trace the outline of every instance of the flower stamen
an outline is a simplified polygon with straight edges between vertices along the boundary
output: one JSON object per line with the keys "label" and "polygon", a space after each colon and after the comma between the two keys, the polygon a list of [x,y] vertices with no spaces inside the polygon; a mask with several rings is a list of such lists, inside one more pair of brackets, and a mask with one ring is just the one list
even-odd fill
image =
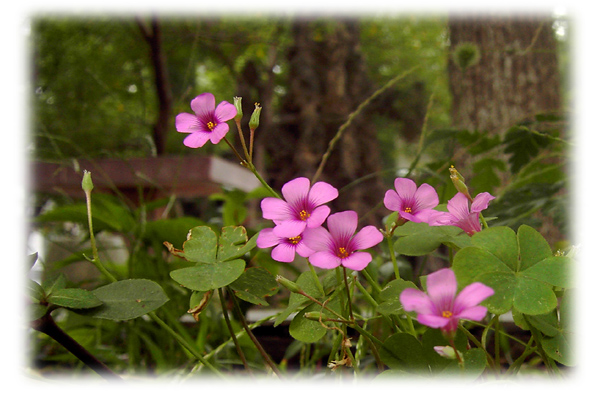
{"label": "flower stamen", "polygon": [[442,317],[447,318],[451,318],[453,314],[451,311],[443,311],[442,313]]}
{"label": "flower stamen", "polygon": [[337,253],[338,257],[344,259],[342,258],[346,258],[350,255],[345,247],[339,247]]}
{"label": "flower stamen", "polygon": [[310,215],[311,214],[304,210],[302,210],[301,212],[300,210],[299,216],[302,221],[306,221],[310,216]]}
{"label": "flower stamen", "polygon": [[406,207],[404,210],[404,212],[408,213],[412,213],[412,208],[410,207]]}
{"label": "flower stamen", "polygon": [[288,242],[291,244],[295,245],[299,243],[301,239],[301,236],[297,236],[289,238],[288,237]]}
{"label": "flower stamen", "polygon": [[207,123],[207,128],[212,131],[216,126],[217,124],[211,121],[210,121],[208,122]]}

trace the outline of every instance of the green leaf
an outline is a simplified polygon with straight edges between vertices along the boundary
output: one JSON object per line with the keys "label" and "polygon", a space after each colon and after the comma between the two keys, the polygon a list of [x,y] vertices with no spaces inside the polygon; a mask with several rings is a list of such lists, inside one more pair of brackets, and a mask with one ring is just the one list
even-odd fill
{"label": "green leaf", "polygon": [[541,148],[545,147],[550,143],[551,139],[535,134],[527,127],[523,125],[511,127],[504,136],[505,154],[509,154],[510,169],[511,173],[515,174],[532,159],[537,156]]}
{"label": "green leaf", "polygon": [[401,255],[414,256],[420,256],[428,254],[435,250],[442,244],[452,244],[459,248],[468,245],[470,241],[467,235],[465,235],[462,229],[454,226],[431,226],[426,223],[416,223],[409,221],[394,231],[395,236],[400,236],[396,241],[394,245],[394,250]]}
{"label": "green leaf", "polygon": [[42,286],[36,282],[31,280],[27,280],[27,292],[29,296],[33,302],[38,303],[43,300],[45,299],[46,295],[44,290]]}
{"label": "green leaf", "polygon": [[83,289],[77,288],[63,288],[61,289],[57,289],[52,292],[47,299],[49,303],[62,307],[73,309],[86,309],[100,306],[102,303],[93,293]]}
{"label": "green leaf", "polygon": [[[274,322],[274,326],[277,326],[287,319],[288,317],[300,307],[306,305],[310,300],[306,297],[300,294],[295,293],[291,293],[289,299],[287,308],[278,314]],[[322,294],[316,284],[311,271],[306,271],[299,275],[295,282],[305,293],[317,299],[322,297]]]}
{"label": "green leaf", "polygon": [[414,336],[406,333],[396,333],[386,339],[379,351],[382,362],[392,369],[399,369],[408,372],[428,375],[429,371],[427,359],[421,344]]}
{"label": "green leaf", "polygon": [[469,185],[470,189],[475,193],[489,192],[488,193],[493,192],[495,188],[501,185],[501,181],[496,171],[496,170],[505,171],[506,167],[504,161],[494,158],[487,158],[478,161],[473,164],[474,177],[470,180]]}
{"label": "green leaf", "polygon": [[263,268],[257,267],[253,267],[245,270],[243,274],[236,280],[229,285],[230,287],[239,298],[254,304],[268,306],[268,303],[263,299],[265,297],[274,295],[278,290],[278,285],[276,280],[268,271]]}
{"label": "green leaf", "polygon": [[[304,316],[305,313],[310,312],[321,312],[324,318],[337,318],[336,316],[316,303],[312,303],[300,311],[292,320],[289,327],[289,334],[295,339],[305,343],[314,343],[321,339],[327,332],[327,330],[321,322],[308,319]],[[336,298],[327,304],[328,307],[340,314],[340,303],[339,298]]]}
{"label": "green leaf", "polygon": [[146,314],[159,308],[169,300],[161,286],[152,281],[144,279],[132,279],[114,282],[91,291],[103,304],[84,313],[93,317],[118,321],[123,320],[129,320]]}
{"label": "green leaf", "polygon": [[42,287],[47,295],[52,295],[53,291],[65,288],[66,286],[66,278],[64,274],[60,273],[54,277],[46,280],[42,283]]}
{"label": "green leaf", "polygon": [[416,285],[412,282],[399,279],[395,279],[382,288],[379,297],[381,302],[377,307],[376,311],[383,315],[398,314],[404,314],[404,310],[399,300],[399,297],[402,291],[407,288],[412,288],[417,289]]}
{"label": "green leaf", "polygon": [[575,362],[574,357],[576,336],[571,326],[572,320],[572,298],[574,294],[572,290],[567,290],[562,299],[559,309],[559,315],[558,332],[556,335],[542,338],[542,346],[547,355],[562,364],[569,366],[574,366]]}
{"label": "green leaf", "polygon": [[28,320],[30,321],[34,321],[44,316],[48,310],[49,306],[37,303],[33,304],[29,304],[27,308],[28,308]]}
{"label": "green leaf", "polygon": [[544,259],[552,256],[552,251],[549,245],[542,235],[537,230],[525,225],[519,227],[517,234],[517,238],[519,247],[520,263],[518,270],[523,271],[534,265]]}
{"label": "green leaf", "polygon": [[462,378],[468,376],[472,378],[476,378],[484,372],[487,363],[485,351],[477,347],[464,352],[463,355],[464,369],[460,368],[457,361],[455,360],[448,365],[440,375],[443,376],[450,375],[454,376],[459,374]]}
{"label": "green leaf", "polygon": [[171,278],[186,288],[197,291],[206,291],[220,288],[228,285],[235,281],[244,271],[246,261],[239,259],[228,261],[218,262],[211,264],[206,264],[200,263],[193,267],[184,268],[171,271],[170,274]]}
{"label": "green leaf", "polygon": [[570,267],[572,261],[569,257],[559,256],[550,256],[540,261],[530,268],[520,274],[522,276],[532,278],[551,285],[563,288],[572,288],[572,283]]}
{"label": "green leaf", "polygon": [[217,242],[217,235],[209,226],[198,226],[191,229],[188,235],[188,239],[183,244],[183,256],[189,261],[210,264],[216,262]]}
{"label": "green leaf", "polygon": [[252,239],[248,241],[246,230],[243,226],[237,226],[235,227],[230,226],[222,228],[222,229],[218,247],[217,258],[220,261],[226,261],[241,257],[255,247],[258,234],[255,235]]}
{"label": "green leaf", "polygon": [[173,244],[174,246],[181,247],[186,239],[186,236],[191,227],[199,226],[203,223],[200,219],[191,217],[183,217],[179,218],[152,220],[147,222],[142,237],[147,240],[153,240],[159,243],[168,242]]}
{"label": "green leaf", "polygon": [[472,246],[461,249],[455,256],[452,268],[455,272],[460,289],[474,282],[480,282],[494,289],[495,294],[481,303],[493,313],[500,314],[507,312],[512,308],[516,311],[528,315],[538,315],[547,313],[556,307],[557,299],[552,287],[564,285],[568,275],[567,261],[554,261],[557,257],[553,257],[545,240],[530,227],[520,226],[517,236],[509,227],[496,227],[483,230],[472,237]]}
{"label": "green leaf", "polygon": [[486,229],[481,231],[472,236],[472,245],[488,251],[499,259],[513,270],[517,270],[518,262],[518,248],[516,235],[514,231],[507,227],[502,226]]}

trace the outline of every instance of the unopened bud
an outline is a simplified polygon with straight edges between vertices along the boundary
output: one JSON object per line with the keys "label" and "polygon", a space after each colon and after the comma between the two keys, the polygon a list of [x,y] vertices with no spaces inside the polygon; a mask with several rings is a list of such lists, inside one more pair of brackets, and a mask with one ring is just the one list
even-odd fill
{"label": "unopened bud", "polygon": [[237,114],[234,118],[235,121],[237,122],[241,121],[243,115],[242,106],[242,98],[237,96],[233,98],[234,102],[234,106],[235,106],[237,110]]}
{"label": "unopened bud", "polygon": [[285,287],[293,293],[301,293],[303,292],[297,284],[280,275],[276,276],[276,281],[280,284]]}
{"label": "unopened bud", "polygon": [[316,321],[320,321],[322,317],[322,313],[320,312],[315,311],[312,311],[304,313],[304,317],[310,320]]}
{"label": "unopened bud", "polygon": [[259,122],[260,114],[262,108],[259,103],[255,103],[255,109],[252,114],[249,123],[249,129],[254,130],[259,126]]}
{"label": "unopened bud", "polygon": [[450,173],[450,178],[452,181],[457,191],[465,195],[468,199],[472,201],[472,198],[466,185],[464,181],[464,177],[455,169],[453,165],[451,165],[449,169]]}
{"label": "unopened bud", "polygon": [[[456,351],[450,346],[434,346],[434,350],[441,356],[447,359],[456,359]],[[459,354],[460,356],[460,351]]]}
{"label": "unopened bud", "polygon": [[91,172],[84,170],[84,172],[82,182],[82,188],[86,194],[88,194],[92,191],[94,187],[91,176]]}

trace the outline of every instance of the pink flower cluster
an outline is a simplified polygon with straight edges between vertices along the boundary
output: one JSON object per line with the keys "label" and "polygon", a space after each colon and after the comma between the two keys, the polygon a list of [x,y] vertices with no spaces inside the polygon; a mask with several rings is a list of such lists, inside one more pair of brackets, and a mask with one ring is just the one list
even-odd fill
{"label": "pink flower cluster", "polygon": [[[353,211],[344,211],[330,215],[331,209],[324,204],[338,197],[338,191],[330,184],[323,182],[317,182],[311,187],[309,180],[303,176],[287,182],[282,188],[283,199],[269,198],[262,199],[261,206],[264,218],[275,222],[275,227],[263,229],[257,239],[257,247],[262,248],[274,247],[271,254],[274,259],[281,262],[292,262],[297,254],[308,259],[311,264],[320,268],[331,269],[341,265],[352,270],[362,270],[371,262],[372,256],[367,252],[360,251],[373,247],[383,240],[383,235],[373,226],[366,226],[357,233],[358,215]],[[327,221],[327,230],[321,225]]]}
{"label": "pink flower cluster", "polygon": [[405,178],[396,178],[394,185],[396,190],[387,190],[384,199],[384,204],[388,210],[398,212],[399,218],[410,221],[427,223],[432,226],[440,226],[449,225],[458,226],[471,236],[475,233],[481,231],[481,225],[479,221],[480,212],[487,208],[489,204],[495,197],[486,192],[478,194],[472,202],[462,193],[457,193],[453,198],[449,200],[447,206],[448,212],[437,211],[433,209],[439,204],[439,198],[434,188],[427,184],[422,184],[418,189],[413,180]]}

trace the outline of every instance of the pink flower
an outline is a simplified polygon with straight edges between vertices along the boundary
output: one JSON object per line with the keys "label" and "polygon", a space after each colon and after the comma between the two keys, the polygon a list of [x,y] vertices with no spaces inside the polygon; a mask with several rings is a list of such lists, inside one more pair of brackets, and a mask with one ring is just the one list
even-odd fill
{"label": "pink flower", "polygon": [[479,321],[484,318],[487,312],[487,308],[478,304],[494,294],[494,290],[487,286],[478,282],[468,285],[456,296],[457,284],[454,272],[449,267],[435,272],[427,276],[427,293],[411,288],[405,289],[400,295],[400,301],[406,311],[417,311],[417,320],[422,324],[434,328],[440,328],[444,334],[452,336],[456,330],[460,319]]}
{"label": "pink flower", "polygon": [[429,225],[434,226],[453,225],[461,228],[470,236],[477,232],[481,231],[481,225],[479,221],[479,216],[480,212],[488,207],[490,201],[494,199],[495,197],[486,192],[478,194],[473,200],[471,205],[469,199],[462,193],[457,193],[452,199],[448,201],[447,207],[449,212],[438,212],[430,218]]}
{"label": "pink flower", "polygon": [[305,230],[303,238],[307,246],[315,251],[309,258],[310,263],[318,267],[326,269],[332,269],[340,265],[353,270],[362,270],[372,261],[371,253],[358,251],[375,246],[383,240],[383,234],[373,226],[367,226],[363,228],[355,235],[358,223],[358,217],[355,211],[345,211],[333,214],[327,218],[328,230],[321,226]]}
{"label": "pink flower", "polygon": [[225,122],[235,117],[237,113],[236,107],[232,104],[226,101],[221,102],[215,109],[215,99],[213,94],[209,93],[204,93],[191,100],[191,107],[195,114],[181,113],[176,116],[175,124],[177,132],[190,133],[183,141],[184,145],[191,148],[198,148],[203,146],[209,139],[213,144],[217,144],[226,134],[230,128]]}
{"label": "pink flower", "polygon": [[275,246],[271,253],[272,258],[277,261],[288,263],[294,261],[296,253],[303,257],[307,257],[315,252],[311,249],[305,243],[301,234],[295,237],[288,238],[284,237],[280,237],[275,234],[273,228],[267,228],[260,231],[257,240],[257,247],[262,248],[269,248]]}
{"label": "pink flower", "polygon": [[300,177],[290,181],[283,185],[282,192],[284,200],[275,198],[266,198],[262,200],[261,205],[263,217],[274,221],[276,225],[273,232],[279,237],[286,238],[293,238],[300,235],[307,228],[313,228],[321,225],[330,213],[330,208],[324,204],[338,197],[338,191],[330,184],[323,182],[317,182],[311,187],[309,179],[304,177]]}
{"label": "pink flower", "polygon": [[429,218],[435,211],[431,210],[439,204],[439,198],[434,188],[427,184],[422,184],[418,189],[414,181],[406,178],[396,178],[394,184],[395,190],[389,190],[385,193],[384,200],[384,204],[387,209],[398,212],[400,217],[407,220],[415,222],[427,222]]}

